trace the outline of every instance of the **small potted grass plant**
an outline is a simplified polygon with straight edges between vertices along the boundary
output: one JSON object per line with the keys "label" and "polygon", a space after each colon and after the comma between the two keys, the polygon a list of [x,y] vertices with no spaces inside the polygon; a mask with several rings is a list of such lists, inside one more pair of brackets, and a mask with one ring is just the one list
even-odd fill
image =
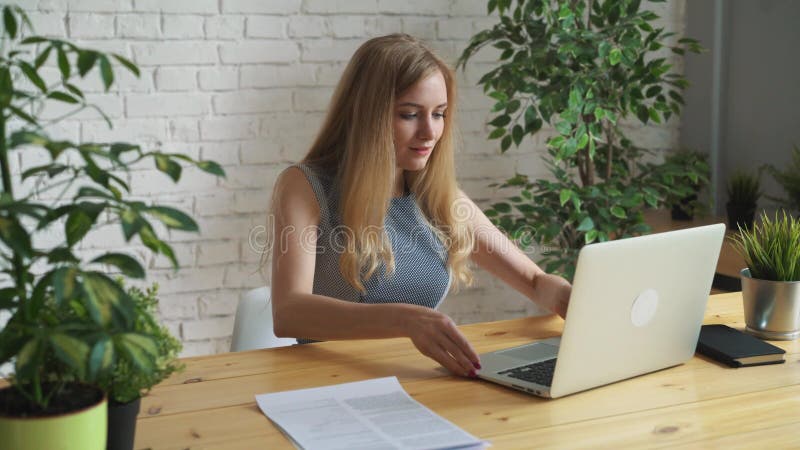
{"label": "small potted grass plant", "polygon": [[745,321],[747,331],[761,338],[773,340],[792,340],[800,337],[800,220],[782,211],[771,218],[765,212],[761,217],[761,223],[754,224],[750,230],[740,228],[739,233],[733,235],[734,246],[744,259],[747,265],[741,272]]}
{"label": "small potted grass plant", "polygon": [[759,176],[743,171],[737,171],[732,174],[727,184],[728,201],[726,206],[729,228],[735,230],[739,228],[750,229],[753,224],[758,200],[761,196]]}

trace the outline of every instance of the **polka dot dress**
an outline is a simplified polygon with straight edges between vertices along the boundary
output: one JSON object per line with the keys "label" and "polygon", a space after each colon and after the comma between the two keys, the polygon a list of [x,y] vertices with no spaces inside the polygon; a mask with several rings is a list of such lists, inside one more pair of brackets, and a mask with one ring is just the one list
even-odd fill
{"label": "polka dot dress", "polygon": [[[317,168],[302,164],[296,164],[310,182],[320,208],[320,221],[317,233],[316,260],[313,293],[360,303],[375,304],[404,303],[436,308],[448,293],[451,279],[446,263],[447,254],[441,242],[428,225],[414,195],[410,194],[392,199],[383,225],[390,240],[395,259],[395,271],[388,276],[382,264],[368,280],[362,280],[367,291],[362,294],[346,282],[339,269],[339,258],[346,244],[345,234],[338,215],[339,192],[333,176]],[[306,343],[315,341],[300,338],[298,343]]]}

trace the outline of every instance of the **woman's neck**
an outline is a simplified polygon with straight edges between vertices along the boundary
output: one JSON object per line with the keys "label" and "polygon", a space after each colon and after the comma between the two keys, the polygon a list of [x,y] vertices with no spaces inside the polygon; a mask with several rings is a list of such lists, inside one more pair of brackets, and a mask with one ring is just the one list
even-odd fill
{"label": "woman's neck", "polygon": [[395,185],[393,191],[393,196],[394,198],[405,196],[406,192],[406,186],[404,173],[403,169],[398,168],[396,173],[395,180]]}

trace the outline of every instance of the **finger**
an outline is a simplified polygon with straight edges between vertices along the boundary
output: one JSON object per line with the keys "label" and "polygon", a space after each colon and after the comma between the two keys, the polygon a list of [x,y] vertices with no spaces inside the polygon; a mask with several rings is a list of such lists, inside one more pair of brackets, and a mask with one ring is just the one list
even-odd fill
{"label": "finger", "polygon": [[461,371],[467,376],[473,376],[476,368],[474,364],[448,336],[445,335],[441,337],[441,345],[450,356],[460,367]]}
{"label": "finger", "polygon": [[446,332],[447,336],[455,346],[457,346],[460,351],[464,356],[472,367],[476,369],[480,369],[480,360],[477,353],[469,342],[455,325],[451,323],[451,326],[447,327]]}
{"label": "finger", "polygon": [[469,376],[469,372],[464,370],[464,368],[441,346],[436,343],[435,342],[429,350],[429,357],[430,357],[439,363],[452,373],[456,375],[465,376]]}

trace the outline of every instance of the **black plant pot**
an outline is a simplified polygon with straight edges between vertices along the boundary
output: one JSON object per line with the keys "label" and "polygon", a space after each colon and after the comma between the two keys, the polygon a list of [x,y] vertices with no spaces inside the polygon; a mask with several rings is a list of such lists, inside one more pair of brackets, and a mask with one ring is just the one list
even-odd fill
{"label": "black plant pot", "polygon": [[132,450],[134,443],[136,419],[140,409],[141,401],[141,397],[127,403],[123,403],[109,402],[108,409],[108,434],[106,450]]}
{"label": "black plant pot", "polygon": [[743,229],[748,230],[752,228],[754,221],[756,205],[749,205],[733,204],[729,202],[726,205],[729,229],[736,231],[741,227]]}
{"label": "black plant pot", "polygon": [[696,193],[691,195],[680,199],[679,203],[672,206],[671,212],[671,216],[672,220],[678,220],[689,221],[693,220],[694,216],[693,211],[693,205],[698,197]]}

